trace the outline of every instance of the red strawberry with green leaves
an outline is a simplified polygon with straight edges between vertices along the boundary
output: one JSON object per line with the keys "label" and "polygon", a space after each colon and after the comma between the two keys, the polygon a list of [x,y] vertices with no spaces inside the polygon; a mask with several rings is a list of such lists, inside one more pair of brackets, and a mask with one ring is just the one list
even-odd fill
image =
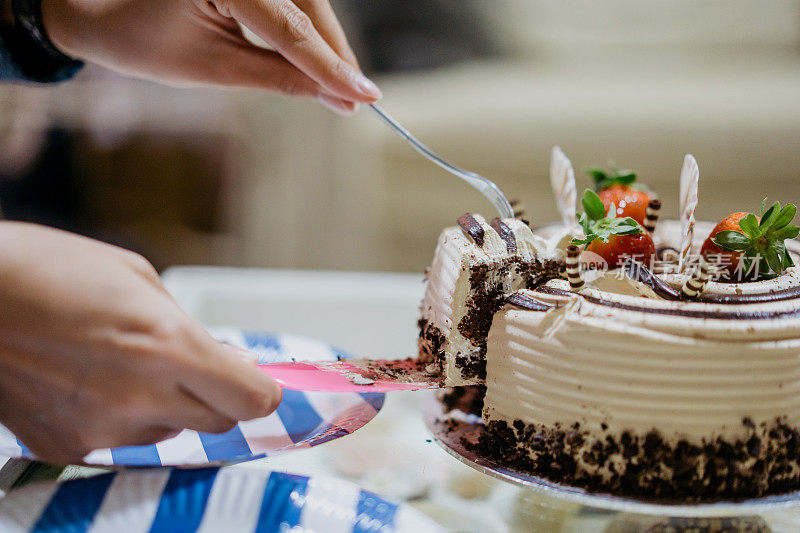
{"label": "red strawberry with green leaves", "polygon": [[701,248],[701,255],[721,269],[725,269],[732,277],[738,271],[744,276],[758,278],[768,277],[781,274],[785,269],[795,265],[785,246],[785,240],[797,237],[800,232],[799,226],[791,225],[796,213],[796,206],[791,204],[781,207],[780,203],[776,202],[764,212],[766,199],[762,203],[761,218],[751,213],[736,212],[726,217],[717,224]]}
{"label": "red strawberry with green leaves", "polygon": [[644,224],[647,205],[654,195],[649,192],[646,187],[636,182],[637,174],[631,170],[621,169],[612,165],[610,170],[599,168],[589,168],[586,172],[595,182],[595,186],[599,196],[607,211],[613,203],[618,217],[631,217],[640,224]]}
{"label": "red strawberry with green leaves", "polygon": [[[572,244],[580,245],[585,244],[586,250],[599,255],[604,259],[610,268],[622,266],[627,259],[631,258],[649,265],[655,252],[655,247],[651,236],[637,221],[630,217],[620,218],[613,216],[607,216],[606,208],[598,195],[594,192],[588,189],[584,193],[582,201],[585,212],[578,215],[580,224],[585,234],[583,239],[573,239]],[[615,205],[608,210],[613,213]]]}
{"label": "red strawberry with green leaves", "polygon": [[[734,212],[721,220],[713,229],[709,236],[704,242],[701,248],[701,255],[707,260],[732,274],[740,262],[743,252],[731,250],[725,251],[712,240],[719,234],[724,231],[732,231],[741,232],[740,221],[749,214],[745,212]],[[759,223],[758,216],[756,222]]]}

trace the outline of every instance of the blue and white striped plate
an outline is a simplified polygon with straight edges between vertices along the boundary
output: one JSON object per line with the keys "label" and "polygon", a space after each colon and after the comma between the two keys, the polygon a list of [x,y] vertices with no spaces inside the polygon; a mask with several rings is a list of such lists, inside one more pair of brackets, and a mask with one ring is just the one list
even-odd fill
{"label": "blue and white striped plate", "polygon": [[[186,430],[173,438],[153,445],[94,450],[83,459],[88,464],[106,466],[167,466],[202,465],[233,461],[242,461],[271,456],[317,445],[350,434],[361,427],[374,417],[383,405],[384,395],[377,393],[327,393],[284,390],[283,399],[276,412],[267,417],[240,423],[230,431],[222,434],[209,434]],[[230,328],[214,328],[210,331],[217,339],[252,350],[258,354],[260,363],[288,361],[292,360],[333,361],[339,356],[348,356],[325,343],[294,335],[254,333]],[[31,452],[7,429],[0,425],[0,456],[33,458]]]}
{"label": "blue and white striped plate", "polygon": [[314,478],[245,468],[214,468],[194,469],[142,469],[128,470],[60,483],[33,484],[11,492],[0,501],[0,532],[134,533],[155,532],[277,532],[281,531],[377,533],[404,532],[414,533],[442,531],[433,521],[407,506],[394,503],[342,480]]}

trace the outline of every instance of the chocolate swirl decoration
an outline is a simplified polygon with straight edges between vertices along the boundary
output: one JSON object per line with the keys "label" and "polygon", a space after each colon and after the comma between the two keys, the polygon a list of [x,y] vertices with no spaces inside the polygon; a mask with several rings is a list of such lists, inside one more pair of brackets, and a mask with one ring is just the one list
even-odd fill
{"label": "chocolate swirl decoration", "polygon": [[675,248],[670,246],[665,246],[663,245],[656,248],[656,256],[659,261],[663,262],[674,263],[678,262],[679,255],[679,251]]}
{"label": "chocolate swirl decoration", "polygon": [[566,249],[566,270],[571,290],[574,292],[580,292],[585,287],[585,283],[581,273],[581,266],[580,261],[581,249],[576,245],[569,245]]}
{"label": "chocolate swirl decoration", "polygon": [[[726,304],[731,305],[768,303],[796,299],[800,299],[800,286],[797,286],[771,292],[732,294],[704,294],[700,290],[698,295],[691,296],[691,291],[685,295],[675,289],[649,270],[643,263],[630,259],[623,267],[624,273],[631,279],[642,283],[652,289],[659,296],[670,301],[689,300],[712,304]],[[710,281],[710,275],[706,272],[704,285]]]}
{"label": "chocolate swirl decoration", "polygon": [[658,199],[651,199],[648,204],[646,210],[646,216],[644,222],[644,227],[650,234],[654,233],[659,218],[661,206],[661,201]]}
{"label": "chocolate swirl decoration", "polygon": [[[777,311],[749,310],[719,311],[696,309],[662,308],[649,307],[613,301],[608,301],[592,296],[583,296],[592,303],[620,309],[653,314],[680,316],[688,318],[716,319],[727,320],[762,320],[800,317],[800,308],[795,308]],[[569,294],[566,290],[562,292]]]}
{"label": "chocolate swirl decoration", "polygon": [[705,303],[722,304],[737,304],[768,303],[796,299],[800,298],[800,286],[797,286],[772,292],[760,293],[738,294],[701,294],[698,300]]}
{"label": "chocolate swirl decoration", "polygon": [[507,303],[526,310],[533,311],[547,311],[556,307],[555,306],[548,304],[529,295],[524,293],[519,292],[511,294],[507,297],[506,302]]}
{"label": "chocolate swirl decoration", "polygon": [[623,268],[624,273],[630,278],[647,286],[655,292],[659,296],[667,300],[681,300],[681,295],[677,291],[650,271],[644,264],[636,260],[630,259],[625,264]]}
{"label": "chocolate swirl decoration", "polygon": [[701,257],[699,266],[685,282],[681,290],[682,296],[687,299],[696,299],[704,290],[711,278],[712,274],[710,265]]}
{"label": "chocolate swirl decoration", "polygon": [[[800,317],[800,308],[793,308],[782,310],[749,310],[737,309],[732,311],[674,308],[652,307],[609,300],[582,292],[579,296],[570,291],[544,285],[537,288],[535,292],[547,295],[561,296],[568,297],[573,296],[582,298],[591,303],[612,308],[644,313],[677,316],[691,318],[733,320],[765,320],[783,318],[795,318]],[[728,301],[723,303],[741,303]],[[539,302],[534,297],[529,299]],[[510,297],[506,300],[511,304]]]}
{"label": "chocolate swirl decoration", "polygon": [[491,221],[490,225],[498,234],[505,243],[508,252],[513,253],[517,251],[517,245],[515,235],[508,225],[506,225],[498,216]]}
{"label": "chocolate swirl decoration", "polygon": [[473,240],[479,247],[483,246],[485,238],[485,233],[483,228],[477,220],[476,220],[471,213],[465,213],[458,218],[458,224]]}

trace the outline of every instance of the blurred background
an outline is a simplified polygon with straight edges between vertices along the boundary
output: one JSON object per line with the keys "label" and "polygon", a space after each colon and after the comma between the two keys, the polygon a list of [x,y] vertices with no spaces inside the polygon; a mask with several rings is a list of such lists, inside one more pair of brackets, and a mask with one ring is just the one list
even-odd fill
{"label": "blurred background", "polygon": [[[800,199],[800,1],[582,0],[333,0],[365,70],[384,90],[383,106],[428,145],[457,164],[494,179],[510,198],[522,199],[534,226],[556,219],[547,176],[550,148],[558,143],[575,164],[580,185],[590,184],[581,169],[610,159],[634,170],[663,196],[667,215],[675,215],[678,177],[684,153],[693,152],[701,167],[700,218],[716,219],[732,211],[757,209],[763,196],[786,202]],[[146,255],[160,270],[176,263],[290,268],[421,271],[430,260],[439,231],[466,210],[493,215],[491,206],[469,187],[423,160],[365,109],[353,118],[340,118],[315,103],[246,91],[171,88],[129,79],[89,65],[74,81],[48,88],[2,85],[0,91],[0,203],[5,218],[45,223],[120,244]]]}

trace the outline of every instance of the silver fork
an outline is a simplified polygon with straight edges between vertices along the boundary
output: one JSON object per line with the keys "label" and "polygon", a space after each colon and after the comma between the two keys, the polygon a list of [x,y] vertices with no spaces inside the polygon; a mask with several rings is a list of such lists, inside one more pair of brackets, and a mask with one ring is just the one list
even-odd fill
{"label": "silver fork", "polygon": [[486,197],[497,209],[502,218],[514,218],[514,211],[506,198],[494,182],[473,172],[465,170],[450,163],[443,159],[428,148],[378,105],[373,103],[369,105],[379,118],[397,133],[418,152],[435,164],[468,183]]}

